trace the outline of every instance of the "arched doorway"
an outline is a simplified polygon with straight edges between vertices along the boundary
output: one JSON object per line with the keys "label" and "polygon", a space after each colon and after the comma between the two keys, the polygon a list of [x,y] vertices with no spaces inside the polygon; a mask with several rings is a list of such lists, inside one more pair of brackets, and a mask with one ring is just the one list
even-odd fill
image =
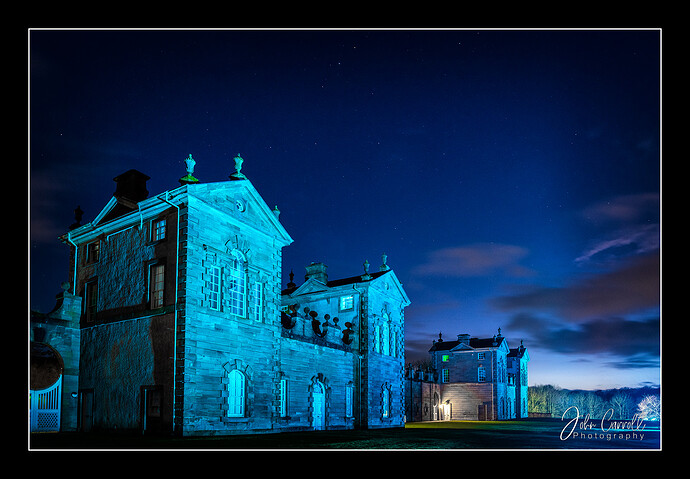
{"label": "arched doorway", "polygon": [[46,343],[30,342],[30,430],[34,432],[60,431],[61,388],[64,365],[62,358],[58,352]]}
{"label": "arched doorway", "polygon": [[314,430],[325,430],[325,410],[326,402],[324,385],[320,381],[316,380],[312,384],[312,426]]}

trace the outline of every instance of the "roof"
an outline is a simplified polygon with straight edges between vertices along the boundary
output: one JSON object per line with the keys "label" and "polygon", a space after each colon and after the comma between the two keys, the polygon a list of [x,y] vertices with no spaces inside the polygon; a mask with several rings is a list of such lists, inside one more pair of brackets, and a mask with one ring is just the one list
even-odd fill
{"label": "roof", "polygon": [[524,356],[526,349],[522,344],[519,348],[511,348],[509,352],[508,357],[515,357],[520,358]]}
{"label": "roof", "polygon": [[[505,338],[501,336],[493,338],[470,338],[469,345],[471,348],[478,349],[494,347],[498,347],[501,345]],[[456,340],[454,341],[441,341],[443,340],[434,342],[433,346],[429,350],[429,352],[450,350],[461,344],[461,341]]]}
{"label": "roof", "polygon": [[[362,278],[362,275],[354,276],[351,277],[327,281],[326,286],[329,288],[341,286],[351,284],[360,283],[373,280],[392,270],[387,270],[385,271],[380,271],[369,274],[370,278],[366,280]],[[287,295],[297,290],[299,287],[298,285],[285,289],[281,291],[281,295]]]}

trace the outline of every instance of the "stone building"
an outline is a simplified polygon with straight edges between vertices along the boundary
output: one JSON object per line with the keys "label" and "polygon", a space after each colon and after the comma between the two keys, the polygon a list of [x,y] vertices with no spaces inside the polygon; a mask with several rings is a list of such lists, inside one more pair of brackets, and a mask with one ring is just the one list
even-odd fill
{"label": "stone building", "polygon": [[29,392],[30,408],[30,427],[32,431],[50,432],[55,431],[76,431],[78,426],[78,411],[76,395],[79,378],[81,298],[68,292],[69,283],[63,283],[63,292],[56,296],[57,302],[55,308],[46,314],[31,311],[29,332],[30,346],[29,350],[30,356]]}
{"label": "stone building", "polygon": [[78,385],[68,386],[76,430],[128,430],[196,435],[217,435],[316,429],[396,427],[403,426],[404,309],[410,302],[392,270],[383,262],[378,271],[369,273],[367,262],[362,275],[329,281],[324,264],[308,264],[304,284],[281,287],[282,249],[294,241],[279,221],[278,207],[271,210],[242,171],[242,157],[235,157],[235,171],[226,182],[200,183],[193,175],[195,160],[187,158],[187,175],[179,179],[180,186],[149,197],[146,184],[149,177],[133,169],[115,178],[116,188],[112,198],[92,221],[81,226],[79,219],[61,239],[70,249],[70,286],[63,296],[72,300],[80,315],[70,323],[80,347],[71,357],[70,373],[78,376]]}
{"label": "stone building", "polygon": [[[406,387],[409,391],[406,404],[406,413],[414,420],[499,420],[528,417],[527,409],[528,371],[529,353],[522,343],[518,348],[510,349],[499,328],[498,333],[491,338],[473,338],[468,334],[459,334],[456,340],[444,341],[441,334],[429,350],[431,365],[428,371],[407,370],[405,376]],[[415,396],[412,391],[425,389],[429,391],[425,398],[423,394]],[[424,412],[420,417],[419,410]]]}

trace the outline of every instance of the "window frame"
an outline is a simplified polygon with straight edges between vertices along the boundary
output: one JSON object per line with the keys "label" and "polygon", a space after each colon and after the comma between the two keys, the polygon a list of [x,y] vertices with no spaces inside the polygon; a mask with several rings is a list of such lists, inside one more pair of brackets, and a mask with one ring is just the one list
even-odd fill
{"label": "window frame", "polygon": [[209,308],[215,311],[221,311],[222,297],[222,268],[219,266],[211,265],[209,267],[208,296]]}
{"label": "window frame", "polygon": [[98,295],[99,293],[98,280],[95,278],[88,281],[84,284],[84,300],[83,311],[85,320],[89,323],[94,322],[96,313],[98,312]]}
{"label": "window frame", "polygon": [[[353,311],[355,302],[354,299],[354,294],[351,294],[342,296],[339,297],[338,306],[338,311],[340,312]],[[345,307],[343,306],[345,301],[346,301],[349,306]]]}
{"label": "window frame", "polygon": [[349,418],[353,417],[354,403],[354,384],[347,384],[345,394],[345,416]]}
{"label": "window frame", "polygon": [[86,263],[91,264],[99,262],[100,258],[100,243],[101,243],[100,239],[86,243]]}
{"label": "window frame", "polygon": [[442,369],[442,376],[441,374],[442,379],[442,383],[449,383],[449,376],[450,370],[446,368],[447,369]]}
{"label": "window frame", "polygon": [[[167,220],[164,216],[163,218],[158,218],[151,220],[150,227],[150,242],[157,242],[165,240],[167,237]],[[161,236],[159,236],[159,232],[163,232]],[[158,226],[162,224],[162,227]]]}
{"label": "window frame", "polygon": [[[165,261],[159,261],[149,264],[148,270],[148,297],[149,309],[157,309],[165,306],[165,298],[166,286],[165,282],[166,266]],[[160,274],[156,273],[159,269],[162,270]]]}
{"label": "window frame", "polygon": [[288,416],[288,399],[289,383],[287,377],[281,377],[279,387],[279,417],[284,418]]}
{"label": "window frame", "polygon": [[[247,275],[245,265],[245,260],[237,255],[233,255],[230,261],[228,269],[229,282],[227,289],[229,290],[227,299],[228,303],[228,312],[236,316],[243,318],[247,318]],[[236,291],[237,286],[239,286],[239,291]]]}
{"label": "window frame", "polygon": [[385,355],[390,355],[390,327],[388,322],[384,320],[382,324],[381,333],[381,353]]}
{"label": "window frame", "polygon": [[391,417],[391,392],[388,387],[384,386],[382,392],[382,418],[387,419]]}
{"label": "window frame", "polygon": [[236,368],[228,372],[228,396],[227,407],[228,405],[227,417],[234,418],[240,418],[245,417],[246,409],[246,390],[247,392],[246,375]]}
{"label": "window frame", "polygon": [[259,281],[255,281],[253,288],[252,308],[254,313],[255,320],[260,321],[263,319],[264,299],[264,286],[263,282]]}
{"label": "window frame", "polygon": [[486,370],[483,366],[479,366],[477,369],[477,382],[486,382]]}

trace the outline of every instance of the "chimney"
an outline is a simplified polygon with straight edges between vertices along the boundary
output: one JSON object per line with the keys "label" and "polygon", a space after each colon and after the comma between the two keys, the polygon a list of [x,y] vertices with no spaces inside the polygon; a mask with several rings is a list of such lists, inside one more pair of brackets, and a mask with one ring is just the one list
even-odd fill
{"label": "chimney", "polygon": [[146,188],[146,183],[150,178],[150,177],[134,169],[132,169],[112,179],[117,183],[115,194],[113,196],[126,198],[131,201],[138,202],[148,198],[148,191]]}
{"label": "chimney", "polygon": [[313,262],[306,267],[305,281],[313,277],[315,279],[325,284],[326,284],[328,280],[328,276],[326,271],[328,267],[323,263],[317,263]]}
{"label": "chimney", "polygon": [[462,344],[465,344],[469,346],[470,339],[470,335],[468,334],[458,334],[457,337],[458,341]]}

